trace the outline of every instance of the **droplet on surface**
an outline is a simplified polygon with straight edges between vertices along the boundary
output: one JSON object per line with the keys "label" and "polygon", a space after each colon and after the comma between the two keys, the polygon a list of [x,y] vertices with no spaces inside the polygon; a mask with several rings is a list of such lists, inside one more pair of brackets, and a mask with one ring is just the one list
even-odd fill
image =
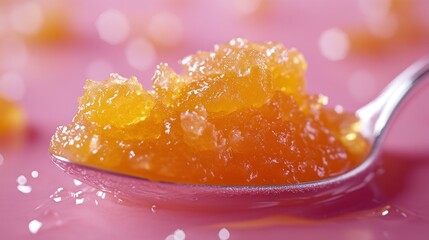
{"label": "droplet on surface", "polygon": [[177,229],[174,233],[175,239],[180,240],[185,240],[186,236],[185,232],[183,230],[179,229]]}
{"label": "droplet on surface", "polygon": [[151,212],[155,214],[157,212],[157,208],[156,205],[152,205],[151,210]]}
{"label": "droplet on surface", "polygon": [[106,198],[106,193],[102,191],[97,191],[96,195],[101,198],[104,199]]}
{"label": "droplet on surface", "polygon": [[29,222],[28,226],[29,230],[32,234],[36,234],[39,231],[43,224],[39,220],[35,219],[33,219],[33,220]]}
{"label": "droplet on surface", "polygon": [[220,240],[228,240],[230,237],[230,233],[228,229],[224,228],[223,228],[219,230],[218,236]]}
{"label": "droplet on surface", "polygon": [[3,165],[3,164],[5,160],[4,161],[4,157],[0,152],[0,166]]}
{"label": "droplet on surface", "polygon": [[114,9],[109,9],[99,15],[98,19],[96,21],[96,27],[99,35],[101,39],[110,44],[114,45],[119,44],[125,41],[128,37],[130,30],[129,23],[127,17],[123,13],[118,10]]}
{"label": "droplet on surface", "polygon": [[179,229],[178,229],[172,234],[168,235],[165,239],[166,240],[185,240],[186,236],[185,232],[183,230]]}
{"label": "droplet on surface", "polygon": [[324,31],[321,35],[319,39],[319,47],[321,52],[324,57],[332,61],[336,61],[344,59],[347,55],[350,49],[350,43],[347,34],[343,31],[337,28],[332,28]]}
{"label": "droplet on surface", "polygon": [[390,205],[387,205],[381,208],[382,209],[377,210],[377,215],[381,216],[381,219],[392,221],[404,221],[409,219],[413,214],[411,213],[409,213],[401,209]]}
{"label": "droplet on surface", "polygon": [[[64,208],[59,211],[52,206],[51,205],[47,206],[40,205],[38,209],[35,209],[37,216],[34,217],[34,220],[31,221],[29,225],[30,232],[34,234],[48,231],[59,227],[63,225],[64,225],[64,223],[68,222],[70,218],[63,215],[59,213],[64,211]],[[30,229],[30,225],[31,223],[31,227]]]}
{"label": "droplet on surface", "polygon": [[73,182],[75,186],[79,186],[82,185],[82,182],[76,179],[73,179]]}
{"label": "droplet on surface", "polygon": [[63,187],[60,187],[55,191],[56,192],[49,197],[55,202],[58,203],[65,199],[67,199],[71,197],[71,192],[67,191],[65,191]]}
{"label": "droplet on surface", "polygon": [[17,183],[20,185],[25,185],[27,182],[27,178],[23,175],[21,175],[17,177]]}
{"label": "droplet on surface", "polygon": [[26,194],[31,192],[32,191],[32,187],[28,185],[26,185],[27,183],[27,178],[23,175],[19,175],[21,176],[18,176],[16,181],[17,181],[18,184],[17,189],[22,193],[26,193]]}
{"label": "droplet on surface", "polygon": [[154,47],[150,42],[145,39],[141,38],[137,39],[135,39],[130,42],[127,46],[125,50],[126,57],[129,64],[133,67],[137,69],[142,71],[147,69],[153,64],[156,57],[156,52]]}
{"label": "droplet on surface", "polygon": [[83,185],[79,180],[73,180],[78,182],[78,185],[75,184],[76,190],[63,189],[63,187],[59,187],[50,197],[54,203],[59,204],[59,206],[66,205],[72,206],[79,205],[98,205],[101,203],[114,201],[115,202],[120,203],[122,200],[117,197],[116,195],[112,195],[94,188]]}
{"label": "droplet on surface", "polygon": [[32,189],[32,187],[27,185],[18,185],[17,188],[20,192],[25,193],[31,193]]}
{"label": "droplet on surface", "polygon": [[150,21],[149,25],[148,30],[149,35],[154,42],[158,45],[165,47],[171,47],[181,42],[183,38],[184,30],[183,24],[180,18],[173,14],[169,12],[161,12],[153,17]]}
{"label": "droplet on surface", "polygon": [[31,172],[31,176],[34,178],[37,178],[39,176],[39,172],[34,170],[34,171]]}
{"label": "droplet on surface", "polygon": [[83,204],[85,200],[85,198],[76,198],[75,200],[75,204],[78,205]]}

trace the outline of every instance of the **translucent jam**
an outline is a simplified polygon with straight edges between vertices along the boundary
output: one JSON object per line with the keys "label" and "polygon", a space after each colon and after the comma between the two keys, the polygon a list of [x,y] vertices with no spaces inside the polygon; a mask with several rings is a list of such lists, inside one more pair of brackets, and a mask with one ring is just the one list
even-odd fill
{"label": "translucent jam", "polygon": [[79,100],[79,108],[76,116],[70,124],[58,128],[51,141],[50,152],[79,163],[158,181],[220,185],[254,185],[293,184],[329,178],[346,172],[360,164],[368,152],[368,145],[365,139],[358,134],[359,122],[352,114],[335,111],[326,107],[327,97],[320,95],[311,95],[306,92],[304,77],[307,65],[302,55],[296,49],[287,49],[281,44],[272,42],[262,43],[252,43],[242,39],[235,39],[226,44],[216,46],[212,52],[200,52],[182,59],[183,72],[179,75],[165,64],[159,65],[152,80],[152,90],[145,90],[134,76],[128,79],[112,74],[105,82],[87,81],[83,95]]}

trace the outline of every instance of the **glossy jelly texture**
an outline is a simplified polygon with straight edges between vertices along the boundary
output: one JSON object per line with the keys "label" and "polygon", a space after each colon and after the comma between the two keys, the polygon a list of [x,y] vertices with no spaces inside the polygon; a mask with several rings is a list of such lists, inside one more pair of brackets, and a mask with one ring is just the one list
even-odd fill
{"label": "glossy jelly texture", "polygon": [[180,62],[184,71],[179,75],[165,64],[159,65],[153,78],[152,90],[146,91],[134,76],[127,80],[114,73],[104,82],[87,81],[83,95],[79,100],[79,110],[72,123],[58,128],[52,139],[50,149],[51,153],[80,163],[158,181],[220,185],[256,185],[293,184],[324,179],[344,173],[359,165],[369,152],[369,146],[365,139],[358,134],[359,122],[352,114],[335,111],[326,107],[327,97],[320,95],[311,95],[306,92],[304,77],[307,65],[302,55],[296,49],[287,49],[281,44],[272,42],[252,43],[242,39],[235,39],[224,45],[216,45],[213,52],[200,52],[185,58]]}

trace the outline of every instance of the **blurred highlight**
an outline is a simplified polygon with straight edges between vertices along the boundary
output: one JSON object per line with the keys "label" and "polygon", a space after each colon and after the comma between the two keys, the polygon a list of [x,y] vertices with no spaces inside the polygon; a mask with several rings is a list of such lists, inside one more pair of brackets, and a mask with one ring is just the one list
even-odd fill
{"label": "blurred highlight", "polygon": [[366,23],[365,28],[355,29],[351,28],[347,31],[349,35],[351,48],[354,52],[378,52],[378,51],[391,49],[399,44],[411,44],[428,38],[429,32],[427,28],[423,26],[415,14],[418,6],[414,3],[417,1],[405,0],[359,0],[358,2]]}
{"label": "blurred highlight", "polygon": [[25,123],[25,119],[23,110],[19,106],[8,100],[0,96],[0,114],[1,112],[0,119],[0,143],[3,143],[2,138],[5,142],[6,139],[11,140],[12,135],[20,132],[24,129]]}

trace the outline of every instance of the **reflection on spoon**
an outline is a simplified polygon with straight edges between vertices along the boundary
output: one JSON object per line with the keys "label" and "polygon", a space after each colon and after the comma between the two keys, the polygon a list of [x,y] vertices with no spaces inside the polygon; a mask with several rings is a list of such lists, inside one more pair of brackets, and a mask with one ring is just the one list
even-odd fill
{"label": "reflection on spoon", "polygon": [[165,204],[183,206],[201,205],[209,208],[213,206],[227,205],[233,208],[257,208],[282,205],[301,205],[305,203],[324,202],[341,197],[365,186],[371,181],[375,174],[372,170],[375,168],[377,158],[385,130],[393,114],[405,97],[429,71],[429,59],[422,59],[409,67],[393,80],[376,99],[359,109],[356,113],[362,124],[362,135],[368,139],[372,146],[371,151],[365,161],[353,170],[335,177],[318,181],[286,185],[264,186],[219,186],[169,183],[153,181],[98,169],[78,164],[62,157],[53,155],[52,159],[55,164],[68,174],[79,180],[108,192],[127,198],[149,202],[155,202],[159,205]]}

